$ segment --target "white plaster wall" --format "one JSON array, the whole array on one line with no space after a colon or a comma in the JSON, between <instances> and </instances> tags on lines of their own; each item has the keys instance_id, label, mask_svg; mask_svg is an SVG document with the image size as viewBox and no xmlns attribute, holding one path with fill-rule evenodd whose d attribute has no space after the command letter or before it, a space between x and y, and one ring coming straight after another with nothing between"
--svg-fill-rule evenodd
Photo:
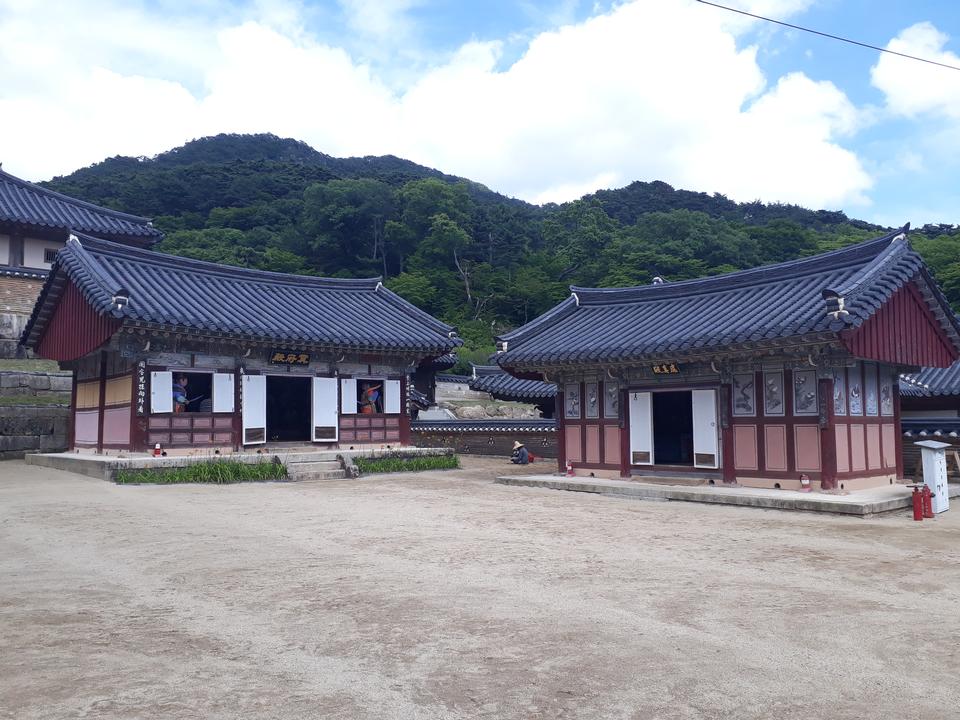
<instances>
[{"instance_id":1,"label":"white plaster wall","mask_svg":"<svg viewBox=\"0 0 960 720\"><path fill-rule=\"evenodd\" d=\"M44 256L46 248L57 250L63 247L63 242L44 240L36 238L24 238L24 254L23 263L24 267L49 269L52 264L44 262Z\"/></svg>"},{"instance_id":2,"label":"white plaster wall","mask_svg":"<svg viewBox=\"0 0 960 720\"><path fill-rule=\"evenodd\" d=\"M9 265L9 254L10 238L8 235L0 234L0 264Z\"/></svg>"}]
</instances>

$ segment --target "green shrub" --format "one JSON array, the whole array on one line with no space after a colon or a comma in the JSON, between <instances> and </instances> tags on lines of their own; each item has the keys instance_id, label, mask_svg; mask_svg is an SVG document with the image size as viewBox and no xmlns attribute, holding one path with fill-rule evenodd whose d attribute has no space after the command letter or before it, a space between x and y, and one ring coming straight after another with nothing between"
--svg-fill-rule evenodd
<instances>
[{"instance_id":1,"label":"green shrub","mask_svg":"<svg viewBox=\"0 0 960 720\"><path fill-rule=\"evenodd\" d=\"M198 463L180 467L149 469L120 469L116 471L114 481L119 484L141 483L158 484L209 483L221 484L262 481L281 480L287 478L287 467L281 463L262 461L255 463L245 463L229 460L213 460L208 462Z\"/></svg>"},{"instance_id":2,"label":"green shrub","mask_svg":"<svg viewBox=\"0 0 960 720\"><path fill-rule=\"evenodd\" d=\"M398 457L394 456L373 458L357 457L353 461L362 474L377 473L408 472L415 472L433 470L455 469L461 467L458 456L451 454L446 455Z\"/></svg>"}]
</instances>

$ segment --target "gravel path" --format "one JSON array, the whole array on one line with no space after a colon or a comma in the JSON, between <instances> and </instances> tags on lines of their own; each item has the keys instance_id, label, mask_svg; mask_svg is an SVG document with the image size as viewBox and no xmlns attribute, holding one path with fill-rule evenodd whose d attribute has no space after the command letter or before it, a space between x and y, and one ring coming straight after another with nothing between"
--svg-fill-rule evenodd
<instances>
[{"instance_id":1,"label":"gravel path","mask_svg":"<svg viewBox=\"0 0 960 720\"><path fill-rule=\"evenodd\" d=\"M904 514L870 520L679 503L644 502L491 484L505 461L467 458L464 470L328 482L201 486L122 486L13 462L0 463L0 718L361 718L644 718L830 718L957 718L960 711L960 508L920 525Z\"/></svg>"}]
</instances>

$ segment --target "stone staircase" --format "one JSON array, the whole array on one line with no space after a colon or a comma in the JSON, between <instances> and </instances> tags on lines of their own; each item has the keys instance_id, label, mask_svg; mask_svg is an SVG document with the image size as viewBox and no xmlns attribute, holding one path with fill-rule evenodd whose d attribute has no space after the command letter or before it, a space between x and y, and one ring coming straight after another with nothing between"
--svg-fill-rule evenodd
<instances>
[{"instance_id":1,"label":"stone staircase","mask_svg":"<svg viewBox=\"0 0 960 720\"><path fill-rule=\"evenodd\" d=\"M288 479L292 481L324 480L343 479L348 476L340 460L295 460L287 462Z\"/></svg>"}]
</instances>

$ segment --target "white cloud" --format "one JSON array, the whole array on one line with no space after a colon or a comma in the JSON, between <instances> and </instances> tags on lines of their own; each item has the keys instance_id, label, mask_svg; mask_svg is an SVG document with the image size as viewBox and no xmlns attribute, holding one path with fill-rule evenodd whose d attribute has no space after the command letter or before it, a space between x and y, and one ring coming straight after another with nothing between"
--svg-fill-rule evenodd
<instances>
[{"instance_id":1,"label":"white cloud","mask_svg":"<svg viewBox=\"0 0 960 720\"><path fill-rule=\"evenodd\" d=\"M111 0L98 0L92 17L60 5L69 21L46 33L49 5L0 0L0 159L10 171L36 178L65 172L115 154L151 155L195 137L220 132L269 132L300 138L328 154L395 154L488 184L494 189L536 201L570 199L603 185L658 179L693 189L722 192L737 198L790 201L819 207L862 201L872 182L857 157L840 144L864 119L836 86L793 73L769 85L756 62L756 49L738 44L742 29L722 12L686 0L638 1L534 37L522 57L505 70L498 69L502 47L499 42L470 41L449 59L420 72L402 91L394 88L379 69L309 35L298 20L297 5L285 0L261 0L246 20L227 10L220 16L164 17L142 6L118 5L115 28ZM403 22L414 0L391 0L385 5L364 0L342 0L353 16L354 31L374 37ZM809 0L756 0L748 6L780 17L809 5Z\"/></svg>"},{"instance_id":2,"label":"white cloud","mask_svg":"<svg viewBox=\"0 0 960 720\"><path fill-rule=\"evenodd\" d=\"M960 119L960 72L921 63L889 54L881 54L871 72L872 84L883 92L890 112L910 117L926 113L932 113ZM922 22L907 28L887 44L887 49L946 64L960 67L960 57L942 48L950 38L928 22Z\"/></svg>"}]
</instances>

